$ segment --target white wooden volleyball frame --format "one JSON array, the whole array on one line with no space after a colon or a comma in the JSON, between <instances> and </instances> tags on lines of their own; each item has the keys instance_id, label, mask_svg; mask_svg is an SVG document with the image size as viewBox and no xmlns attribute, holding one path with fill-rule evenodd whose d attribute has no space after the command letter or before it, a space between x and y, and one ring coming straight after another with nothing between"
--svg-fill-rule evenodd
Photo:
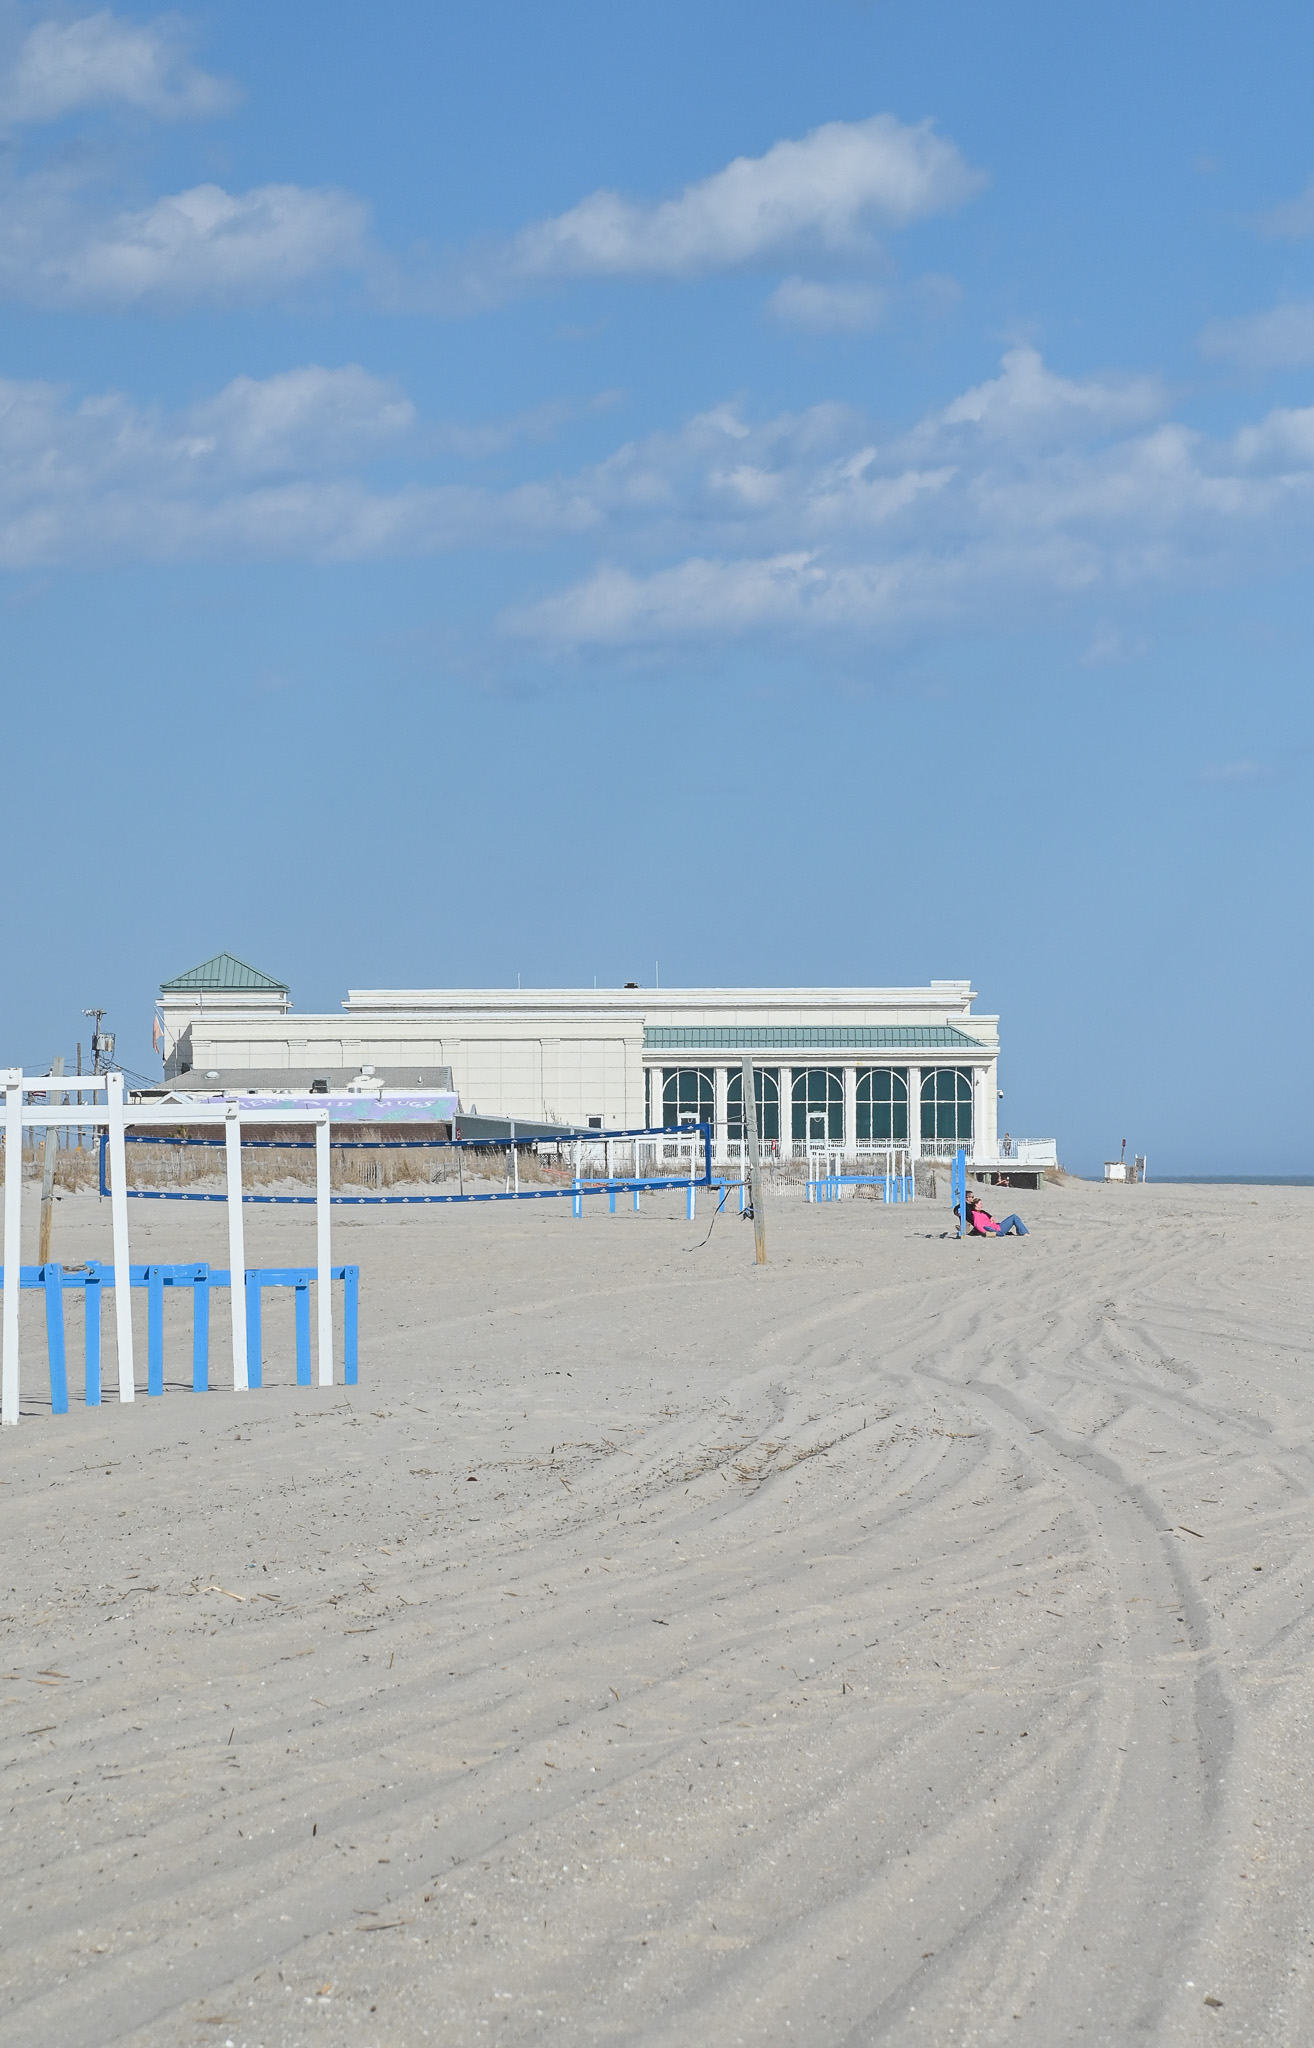
<instances>
[{"instance_id":1,"label":"white wooden volleyball frame","mask_svg":"<svg viewBox=\"0 0 1314 2048\"><path fill-rule=\"evenodd\" d=\"M0 1375L0 1425L19 1423L19 1314L23 1129L32 1127L105 1128L108 1134L115 1301L118 1396L121 1403L135 1400L128 1231L125 1135L126 1126L176 1130L180 1123L222 1126L225 1138L234 1391L249 1391L246 1322L244 1234L241 1168L241 1131L246 1126L307 1125L315 1130L316 1178L317 1379L321 1387L334 1385L330 1221L330 1132L328 1111L252 1108L236 1104L138 1105L124 1102L124 1075L115 1072L92 1076L24 1075L20 1068L0 1070L4 1098L5 1163L3 1244L5 1277ZM74 1086L84 1094L104 1094L104 1105L27 1104L24 1097L35 1094L60 1095Z\"/></svg>"}]
</instances>

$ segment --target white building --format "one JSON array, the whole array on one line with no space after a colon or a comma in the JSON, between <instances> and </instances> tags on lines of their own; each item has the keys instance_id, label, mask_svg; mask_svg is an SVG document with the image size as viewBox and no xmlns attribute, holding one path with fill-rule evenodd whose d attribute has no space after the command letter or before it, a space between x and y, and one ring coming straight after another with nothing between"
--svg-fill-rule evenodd
<instances>
[{"instance_id":1,"label":"white building","mask_svg":"<svg viewBox=\"0 0 1314 2048\"><path fill-rule=\"evenodd\" d=\"M444 1085L448 1068L465 1113L602 1129L667 1126L690 1117L715 1123L718 1155L741 1140L742 1060L752 1058L763 1137L789 1151L823 1140L853 1155L877 1145L906 1145L915 1156L944 1156L966 1142L977 1162L997 1159L998 1019L972 1014L973 990L967 981L937 981L924 988L638 988L579 990L352 990L336 1014L297 1013L286 985L223 954L160 988L167 1078L175 1085L304 1085L321 1078L338 1087L366 1066L394 1086Z\"/></svg>"}]
</instances>

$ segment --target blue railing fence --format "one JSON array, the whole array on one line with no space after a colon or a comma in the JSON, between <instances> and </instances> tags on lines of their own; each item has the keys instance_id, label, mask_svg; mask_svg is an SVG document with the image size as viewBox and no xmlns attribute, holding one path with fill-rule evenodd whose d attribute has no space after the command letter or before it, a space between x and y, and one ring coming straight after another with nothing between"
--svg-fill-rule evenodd
<instances>
[{"instance_id":1,"label":"blue railing fence","mask_svg":"<svg viewBox=\"0 0 1314 2048\"><path fill-rule=\"evenodd\" d=\"M85 1356L84 1381L86 1406L101 1405L101 1312L103 1293L114 1289L114 1266L90 1259L78 1268L55 1263L20 1267L20 1288L44 1293L52 1413L66 1415L69 1407L64 1308L65 1292L81 1292L84 1304ZM130 1266L130 1285L147 1291L148 1395L164 1394L164 1291L190 1289L192 1297L192 1390L209 1391L210 1296L213 1289L231 1287L231 1272L200 1262ZM261 1299L265 1288L293 1289L297 1385L312 1385L310 1295L316 1267L248 1268L244 1274L248 1386L255 1389L263 1385ZM358 1384L359 1266L332 1266L331 1279L343 1283L344 1383ZM5 1271L0 1267L0 1290L5 1286Z\"/></svg>"}]
</instances>

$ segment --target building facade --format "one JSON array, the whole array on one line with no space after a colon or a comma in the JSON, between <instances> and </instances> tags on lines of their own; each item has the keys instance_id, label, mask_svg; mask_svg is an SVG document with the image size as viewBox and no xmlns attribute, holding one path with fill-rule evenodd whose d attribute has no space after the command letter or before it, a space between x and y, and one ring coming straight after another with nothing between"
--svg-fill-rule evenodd
<instances>
[{"instance_id":1,"label":"building facade","mask_svg":"<svg viewBox=\"0 0 1314 2048\"><path fill-rule=\"evenodd\" d=\"M273 1085L302 1087L327 1077L334 1086L367 1068L395 1086L419 1086L448 1069L465 1113L605 1129L668 1126L691 1119L712 1123L721 1159L742 1142L742 1062L751 1059L762 1137L786 1156L822 1143L851 1155L889 1146L906 1148L915 1156L945 1156L962 1145L980 1162L997 1157L998 1019L972 1014L973 990L965 981L933 982L925 988L760 988L540 990L353 990L335 1014L297 1013L286 985L223 955L161 987L166 1077L174 1087Z\"/></svg>"}]
</instances>

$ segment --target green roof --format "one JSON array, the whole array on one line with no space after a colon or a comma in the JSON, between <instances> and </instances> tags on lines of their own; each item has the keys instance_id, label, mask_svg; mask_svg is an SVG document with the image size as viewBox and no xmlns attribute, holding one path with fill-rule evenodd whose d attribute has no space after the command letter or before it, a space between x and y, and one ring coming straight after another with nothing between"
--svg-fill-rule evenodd
<instances>
[{"instance_id":1,"label":"green roof","mask_svg":"<svg viewBox=\"0 0 1314 2048\"><path fill-rule=\"evenodd\" d=\"M982 1042L949 1025L883 1026L676 1026L646 1026L643 1039L646 1050L913 1050L978 1049Z\"/></svg>"},{"instance_id":2,"label":"green roof","mask_svg":"<svg viewBox=\"0 0 1314 2048\"><path fill-rule=\"evenodd\" d=\"M219 992L255 992L288 995L290 991L288 985L243 962L227 952L222 952L203 963L161 984L160 994Z\"/></svg>"}]
</instances>

